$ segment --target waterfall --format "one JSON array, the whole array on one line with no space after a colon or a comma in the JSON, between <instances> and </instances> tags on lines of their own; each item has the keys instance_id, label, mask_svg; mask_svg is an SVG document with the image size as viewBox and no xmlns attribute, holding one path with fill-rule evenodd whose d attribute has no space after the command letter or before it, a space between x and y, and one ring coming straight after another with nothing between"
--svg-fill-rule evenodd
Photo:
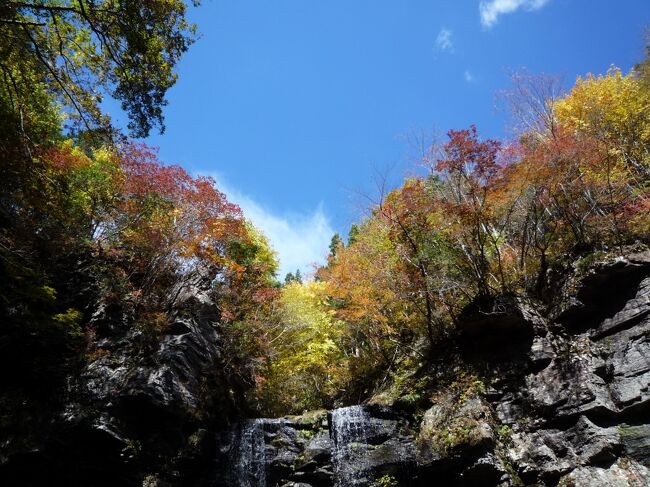
<instances>
[{"instance_id":1,"label":"waterfall","mask_svg":"<svg viewBox=\"0 0 650 487\"><path fill-rule=\"evenodd\" d=\"M348 407L336 409L331 412L331 427L330 434L333 440L334 450L332 455L336 487L344 487L358 485L366 485L364 474L367 466L366 453L368 443L366 429L368 422L368 415L362 406L357 405Z\"/></svg>"},{"instance_id":2,"label":"waterfall","mask_svg":"<svg viewBox=\"0 0 650 487\"><path fill-rule=\"evenodd\" d=\"M241 487L266 487L266 461L264 431L264 420L256 419L244 423L241 427L239 439L235 453L233 473L236 475L235 484Z\"/></svg>"},{"instance_id":3,"label":"waterfall","mask_svg":"<svg viewBox=\"0 0 650 487\"><path fill-rule=\"evenodd\" d=\"M286 485L327 485L337 487L358 487L376 485L378 477L387 476L401 481L410 477L409 467L416 462L412 439L403 432L407 425L406 420L387 408L358 405L331 410L328 414L328 431L324 429L325 411L301 417L289 417L274 419L265 418L246 421L233 426L221 439L217 464L217 485L226 487L260 487Z\"/></svg>"}]
</instances>

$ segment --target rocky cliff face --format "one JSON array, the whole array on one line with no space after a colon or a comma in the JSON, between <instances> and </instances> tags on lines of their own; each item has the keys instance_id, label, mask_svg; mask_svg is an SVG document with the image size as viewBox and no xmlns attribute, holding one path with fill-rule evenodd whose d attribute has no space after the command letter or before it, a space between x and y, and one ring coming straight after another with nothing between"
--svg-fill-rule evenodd
<instances>
[{"instance_id":1,"label":"rocky cliff face","mask_svg":"<svg viewBox=\"0 0 650 487\"><path fill-rule=\"evenodd\" d=\"M21 430L12 438L3 438L0 451L0 485L130 486L182 484L187 485L207 485L206 475L215 455L215 431L222 429L238 414L234 391L237 387L223 374L218 327L219 309L209 296L210 282L198 272L176 289L165 327L154 331L138 325L129 312L129 303L98 303L90 324L95 333L89 360L69 378L60 407L42 413L42 417L29 419L40 426L27 435Z\"/></svg>"},{"instance_id":2,"label":"rocky cliff face","mask_svg":"<svg viewBox=\"0 0 650 487\"><path fill-rule=\"evenodd\" d=\"M93 319L95 355L69 381L63 406L40 418L28 436L0 439L0 484L5 485L154 486L177 485L288 487L477 485L650 486L650 252L646 252L592 266L585 273L558 281L553 302L546 306L513 297L503 297L465 314L460 337L437 352L435 359L415 373L427 384L424 395L373 399L368 404L286 418L243 420L236 384L225 375L221 356L217 306L209 299L208 283L198 275L180 290L162 335L151 341L145 330L133 325L126 306L98 305Z\"/></svg>"},{"instance_id":3,"label":"rocky cliff face","mask_svg":"<svg viewBox=\"0 0 650 487\"><path fill-rule=\"evenodd\" d=\"M435 485L650 486L650 252L597 265L580 277L575 276L558 285L558 297L548 309L516 298L501 298L492 303L489 311L467 311L458 345L440 353L439 360L424 371L432 379L431 397L415 406L402 398L387 405L372 404L343 408L311 417L260 420L238 427L222 440L221 454L231 459L230 475L220 479L224 484L259 486L426 486ZM237 434L237 428L253 428L256 445L252 457L247 434Z\"/></svg>"},{"instance_id":4,"label":"rocky cliff face","mask_svg":"<svg viewBox=\"0 0 650 487\"><path fill-rule=\"evenodd\" d=\"M329 411L315 411L302 416L277 419L259 419L237 425L221 439L221 465L229 465L223 471L216 485L259 486L285 485L290 486L362 486L375 485L375 479L386 478L400 479L405 482L416 474L414 438L408 420L390 407L375 405L357 405Z\"/></svg>"}]
</instances>

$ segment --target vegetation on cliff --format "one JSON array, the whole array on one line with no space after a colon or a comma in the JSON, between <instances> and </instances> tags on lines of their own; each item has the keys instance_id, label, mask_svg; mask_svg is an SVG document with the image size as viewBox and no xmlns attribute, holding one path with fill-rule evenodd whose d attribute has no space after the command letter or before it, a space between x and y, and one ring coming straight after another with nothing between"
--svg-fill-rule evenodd
<instances>
[{"instance_id":1,"label":"vegetation on cliff","mask_svg":"<svg viewBox=\"0 0 650 487\"><path fill-rule=\"evenodd\" d=\"M249 320L273 293L277 263L266 239L247 221L239 208L227 200L211 178L190 176L183 168L162 164L153 149L122 136L100 109L101 96L107 92L118 99L129 116L131 133L140 137L161 124L165 92L175 82L174 66L193 38L194 29L185 19L186 7L183 1L107 2L9 2L0 7L0 213L0 310L2 358L0 428L6 433L16 426L18 416L29 416L31 409L40 411L61 399L63 378L79 364L102 355L94 342L95 330L89 324L98 307L120 306L131 323L153 340L170 325L167 316L191 268L206 268L211 273L213 292L219 296L221 318L226 324ZM243 365L234 367L232 373L252 382Z\"/></svg>"},{"instance_id":2,"label":"vegetation on cliff","mask_svg":"<svg viewBox=\"0 0 650 487\"><path fill-rule=\"evenodd\" d=\"M325 297L318 298L323 313L329 313L339 332L321 343L346 366L326 370L327 387L318 388L324 405L336 401L360 401L400 378L456 333L458 327L472 311L487 314L497 311L499 296L525 296L548 305L554 296L558 276L575 261L587 263L600 253L621 253L624 246L634 243L647 244L650 227L650 105L646 61L628 75L613 67L605 75L581 77L567 93L558 96L559 87L551 77L515 76L513 89L506 97L521 128L515 140L501 141L481 138L476 127L448 132L446 142L432 145L421 155L426 175L407 179L400 188L381 194L366 220L353 227L347 245L336 234L327 265L317 271L316 277ZM266 375L262 387L285 392L280 383L299 376L292 371L300 369L301 351L288 360L270 361L273 374ZM306 387L281 402L300 408L302 398L313 393ZM289 300L295 290L282 291ZM283 347L281 335L273 345Z\"/></svg>"},{"instance_id":3,"label":"vegetation on cliff","mask_svg":"<svg viewBox=\"0 0 650 487\"><path fill-rule=\"evenodd\" d=\"M587 260L597 252L616 252L632 242L647 243L650 227L650 82L647 59L628 75L615 68L603 75L582 77L563 95L552 79L518 76L507 98L521 130L513 140L482 139L476 127L449 131L446 140L429 146L420 157L426 174L406 180L401 187L381 194L365 220L352 226L347 243L335 235L327 264L317 270L315 280L303 282L298 270L283 286L276 280L277 262L267 240L207 177L195 176L158 160L155 150L119 134L99 107L105 93L119 100L129 117L131 135L139 137L162 125L166 91L175 83L175 65L194 39L194 28L186 19L186 4L180 0L129 2L103 1L9 2L0 7L0 102L0 285L3 370L21 370L21 374L2 374L3 398L0 427L8 424L17 404L47 402L72 364L97 358L90 319L99 302L128 309L132 326L140 326L153 341L168 325L168 312L190 269L203 268L210 273L215 301L219 303L226 371L245 385L249 404L260 412L279 414L369 398L378 385L396 380L395 371L403 361L423 361L455 331L469 309L490 313L498 296L527 296L547 302L558 270L574 259Z\"/></svg>"}]
</instances>

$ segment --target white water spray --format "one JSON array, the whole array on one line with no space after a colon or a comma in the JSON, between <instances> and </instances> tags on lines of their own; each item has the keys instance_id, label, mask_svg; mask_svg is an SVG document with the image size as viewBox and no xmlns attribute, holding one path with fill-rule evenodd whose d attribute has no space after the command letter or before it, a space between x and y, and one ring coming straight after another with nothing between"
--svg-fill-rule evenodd
<instances>
[{"instance_id":1,"label":"white water spray","mask_svg":"<svg viewBox=\"0 0 650 487\"><path fill-rule=\"evenodd\" d=\"M234 469L236 473L238 485L242 487L266 487L266 460L264 434L264 420L258 419L247 422L242 426L236 454Z\"/></svg>"},{"instance_id":2,"label":"white water spray","mask_svg":"<svg viewBox=\"0 0 650 487\"><path fill-rule=\"evenodd\" d=\"M359 405L336 409L331 412L331 435L334 447L332 456L335 476L335 487L345 487L364 484L364 472L367 466L367 461L365 457L368 442L366 430L368 422L368 415L362 406Z\"/></svg>"}]
</instances>

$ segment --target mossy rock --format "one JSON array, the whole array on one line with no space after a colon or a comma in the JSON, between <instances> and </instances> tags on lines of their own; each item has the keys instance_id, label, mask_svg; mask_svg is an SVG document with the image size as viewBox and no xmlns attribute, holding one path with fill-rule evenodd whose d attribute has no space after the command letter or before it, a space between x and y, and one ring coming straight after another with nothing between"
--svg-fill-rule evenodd
<instances>
[{"instance_id":1,"label":"mossy rock","mask_svg":"<svg viewBox=\"0 0 650 487\"><path fill-rule=\"evenodd\" d=\"M494 445L496 440L496 434L493 427L494 422L490 410L483 400L477 395L458 398L450 394L441 399L424 414L416 443L419 462L426 464L458 456L465 456L473 452L486 449Z\"/></svg>"},{"instance_id":2,"label":"mossy rock","mask_svg":"<svg viewBox=\"0 0 650 487\"><path fill-rule=\"evenodd\" d=\"M323 409L315 410L306 412L301 415L287 416L288 420L299 428L304 429L310 429L317 430L327 425L327 410Z\"/></svg>"}]
</instances>

